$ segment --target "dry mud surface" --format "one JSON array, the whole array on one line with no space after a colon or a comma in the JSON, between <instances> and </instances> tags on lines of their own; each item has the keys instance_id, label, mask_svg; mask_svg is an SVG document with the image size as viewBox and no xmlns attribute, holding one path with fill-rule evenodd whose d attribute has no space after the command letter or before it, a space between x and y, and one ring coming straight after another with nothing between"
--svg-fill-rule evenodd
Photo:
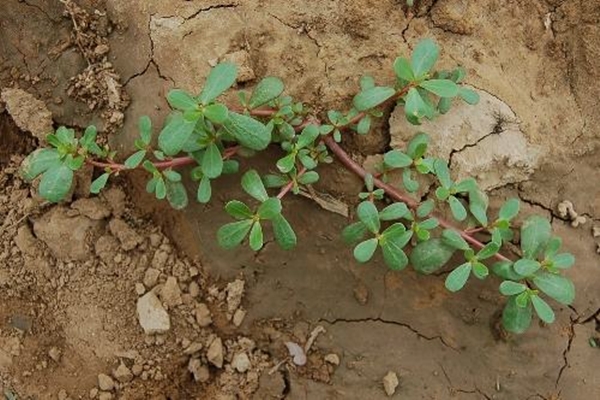
<instances>
[{"instance_id":1,"label":"dry mud surface","mask_svg":"<svg viewBox=\"0 0 600 400\"><path fill-rule=\"evenodd\" d=\"M592 228L600 222L599 100L600 94L600 1L575 0L423 0L410 15L399 0L339 0L79 1L3 0L0 9L0 276L0 395L8 399L385 399L383 379L392 370L400 380L393 399L600 399L600 351L590 343L600 343L600 261ZM82 127L94 122L117 150L130 151L139 115L148 114L158 126L169 110L163 96L175 86L196 92L215 60L232 59L244 66L238 87L252 86L263 75L279 75L287 84L288 93L318 109L346 108L364 72L390 83L394 77L390 67L396 55L408 52L421 37L432 37L442 46L441 66L461 64L468 70L468 83L481 92L482 102L475 108L460 108L424 128L434 136L434 153L449 158L455 174L477 176L488 190L496 208L505 197L520 196L526 213L545 213L578 263L570 273L578 291L574 306L561 309L553 326L537 325L521 337L507 336L497 329L502 299L493 283L475 282L458 295L450 295L443 287L444 274L426 277L387 271L380 261L366 267L357 266L338 233L348 220L299 197L285 201L301 243L292 255L270 244L255 254L246 249L228 253L216 246L215 229L227 219L221 208L228 199L241 196L237 176L221 180L213 203L176 212L146 196L141 180L118 181L99 198L85 197L86 176L82 176L70 201L57 207L43 203L19 177L15 169L49 124ZM401 146L414 131L390 108L373 134L343 144L367 165L387 148ZM334 164L318 188L351 205L361 183ZM287 341L303 345L316 336L304 367L288 362ZM575 228L556 209L563 200L570 200L588 222ZM266 157L252 164L267 171L273 163Z\"/></svg>"}]
</instances>

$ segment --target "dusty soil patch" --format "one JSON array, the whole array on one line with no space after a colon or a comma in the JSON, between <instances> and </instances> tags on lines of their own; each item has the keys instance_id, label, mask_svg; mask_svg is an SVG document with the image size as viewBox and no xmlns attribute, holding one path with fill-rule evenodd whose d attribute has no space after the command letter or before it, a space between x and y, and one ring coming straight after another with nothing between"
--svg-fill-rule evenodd
<instances>
[{"instance_id":1,"label":"dusty soil patch","mask_svg":"<svg viewBox=\"0 0 600 400\"><path fill-rule=\"evenodd\" d=\"M600 213L600 168L597 151L599 117L594 102L600 94L598 67L600 3L587 1L420 1L412 17L399 1L197 1L81 1L84 11L65 15L62 3L7 0L0 11L0 87L22 89L44 102L58 123L81 127L92 121L109 132L123 120L123 129L110 140L119 151L131 149L138 116L148 113L157 126L168 112L163 96L172 86L197 91L214 60L235 58L243 63L245 75L238 86L253 85L255 77L274 74L283 78L290 94L321 109L347 106L361 74L370 73L385 82L392 79L391 63L399 53L405 53L423 36L433 37L443 46L442 65L464 64L469 73L469 83L495 100L509 124L496 132L497 124L457 126L458 141L450 143L436 125L441 152L451 156L456 173L476 173L489 180L494 201L517 195L528 205L526 211L546 213L578 262L572 273L578 292L576 303L558 313L558 321L550 327L537 326L524 336L506 338L496 328L501 299L493 285L475 283L459 296L450 296L443 288L443 277L388 272L381 265L359 268L337 236L348 220L325 212L307 200L296 198L285 202L301 242L294 257L270 244L260 253L222 251L214 241L216 227L228 220L221 210L225 201L240 196L237 177L229 177L218 183L219 197L209 206L194 205L178 214L146 197L140 180L128 185L131 204L117 188L101 199L86 199L76 194L73 203L53 208L41 203L15 175L14 167L33 139L16 129L6 112L0 115L0 137L2 141L0 284L0 385L24 398L231 398L322 398L385 398L382 378L392 370L400 379L395 395L406 398L514 399L537 398L599 398L593 375L600 353L589 343L596 343L600 289L595 239L590 232ZM387 117L369 138L354 138L345 144L359 160L396 144L410 133ZM327 331L317 337L305 367L288 363L269 375L271 367L287 357L286 341L304 344L317 324ZM320 188L351 204L359 183L334 165ZM576 230L555 213L557 204L568 198L589 221ZM241 306L235 293L236 278L245 282ZM89 23L78 38L72 22L83 20ZM267 158L253 165L266 170L273 167ZM519 152L503 153L505 139ZM169 239L149 219L160 222ZM154 320L141 325L138 316Z\"/></svg>"}]
</instances>

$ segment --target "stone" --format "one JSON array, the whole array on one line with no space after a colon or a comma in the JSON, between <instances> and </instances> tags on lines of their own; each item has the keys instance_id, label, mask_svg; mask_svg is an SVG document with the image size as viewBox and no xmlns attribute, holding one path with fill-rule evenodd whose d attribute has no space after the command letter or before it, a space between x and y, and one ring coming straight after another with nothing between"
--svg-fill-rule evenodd
<instances>
[{"instance_id":1,"label":"stone","mask_svg":"<svg viewBox=\"0 0 600 400\"><path fill-rule=\"evenodd\" d=\"M160 291L160 297L164 304L170 308L177 306L182 304L181 291L176 277L172 277L168 277L165 283L162 287Z\"/></svg>"},{"instance_id":2,"label":"stone","mask_svg":"<svg viewBox=\"0 0 600 400\"><path fill-rule=\"evenodd\" d=\"M90 389L89 395L90 399L94 399L97 398L99 392L98 388L93 387L95 388Z\"/></svg>"},{"instance_id":3,"label":"stone","mask_svg":"<svg viewBox=\"0 0 600 400\"><path fill-rule=\"evenodd\" d=\"M251 363L249 358L247 354L245 352L243 353L239 353L235 354L231 363L231 366L237 370L238 372L243 373L247 371L251 367Z\"/></svg>"},{"instance_id":4,"label":"stone","mask_svg":"<svg viewBox=\"0 0 600 400\"><path fill-rule=\"evenodd\" d=\"M240 306L242 298L244 291L245 282L237 278L235 281L228 283L226 288L227 296L227 301L228 313L232 315L235 311Z\"/></svg>"},{"instance_id":5,"label":"stone","mask_svg":"<svg viewBox=\"0 0 600 400\"><path fill-rule=\"evenodd\" d=\"M145 286L141 283L139 283L139 282L135 284L135 291L138 296L139 296L143 295L146 291L146 290Z\"/></svg>"},{"instance_id":6,"label":"stone","mask_svg":"<svg viewBox=\"0 0 600 400\"><path fill-rule=\"evenodd\" d=\"M113 371L113 376L115 379L121 383L126 383L130 382L133 378L133 374L131 371L124 363L120 363L118 367Z\"/></svg>"},{"instance_id":7,"label":"stone","mask_svg":"<svg viewBox=\"0 0 600 400\"><path fill-rule=\"evenodd\" d=\"M98 396L98 400L112 400L114 396L113 395L112 393L108 392L100 392Z\"/></svg>"},{"instance_id":8,"label":"stone","mask_svg":"<svg viewBox=\"0 0 600 400\"><path fill-rule=\"evenodd\" d=\"M188 289L188 293L194 298L199 296L200 292L200 288L197 282L193 281L189 283Z\"/></svg>"},{"instance_id":9,"label":"stone","mask_svg":"<svg viewBox=\"0 0 600 400\"><path fill-rule=\"evenodd\" d=\"M110 231L114 236L118 238L121 244L121 248L126 251L132 250L143 242L143 237L142 237L124 221L117 218L115 218L110 221L109 226Z\"/></svg>"},{"instance_id":10,"label":"stone","mask_svg":"<svg viewBox=\"0 0 600 400\"><path fill-rule=\"evenodd\" d=\"M395 372L389 371L385 376L383 379L383 383L384 389L387 395L390 397L394 395L397 387L399 385L399 381L397 376Z\"/></svg>"},{"instance_id":11,"label":"stone","mask_svg":"<svg viewBox=\"0 0 600 400\"><path fill-rule=\"evenodd\" d=\"M166 333L170 328L170 319L168 314L161 303L156 294L152 292L148 292L137 300L137 313L139 321L145 333L149 335L154 334Z\"/></svg>"},{"instance_id":12,"label":"stone","mask_svg":"<svg viewBox=\"0 0 600 400\"><path fill-rule=\"evenodd\" d=\"M66 390L62 389L58 392L57 398L59 399L57 400L67 400L69 398L67 393Z\"/></svg>"},{"instance_id":13,"label":"stone","mask_svg":"<svg viewBox=\"0 0 600 400\"><path fill-rule=\"evenodd\" d=\"M100 227L100 221L95 221L81 215L75 216L69 216L69 210L61 206L57 206L52 208L46 213L34 221L33 229L36 237L45 243L53 253L56 258L65 261L85 261L90 258L90 253L87 243L88 238L94 235Z\"/></svg>"},{"instance_id":14,"label":"stone","mask_svg":"<svg viewBox=\"0 0 600 400\"><path fill-rule=\"evenodd\" d=\"M48 354L51 359L58 363L61 359L62 353L57 347L53 347L49 350Z\"/></svg>"},{"instance_id":15,"label":"stone","mask_svg":"<svg viewBox=\"0 0 600 400\"><path fill-rule=\"evenodd\" d=\"M194 342L185 347L184 354L189 355L193 355L193 354L198 352L203 348L203 344L198 342Z\"/></svg>"},{"instance_id":16,"label":"stone","mask_svg":"<svg viewBox=\"0 0 600 400\"><path fill-rule=\"evenodd\" d=\"M397 106L389 121L390 127L390 148L404 150L407 144L417 132L427 132L431 139L428 148L428 155L450 161L453 177L459 181L468 177L474 177L483 190L489 190L506 185L526 181L538 166L544 153L544 148L530 142L519 126L517 116L508 105L488 92L472 88L480 95L480 102L474 106L461 102L456 102L451 112L440 116L431 121L425 119L420 126L411 125L406 119L403 106ZM394 185L400 183L400 173L391 173L389 184Z\"/></svg>"},{"instance_id":17,"label":"stone","mask_svg":"<svg viewBox=\"0 0 600 400\"><path fill-rule=\"evenodd\" d=\"M336 366L340 364L340 359L338 355L334 353L330 353L325 356L324 359L327 363L334 365L336 365Z\"/></svg>"},{"instance_id":18,"label":"stone","mask_svg":"<svg viewBox=\"0 0 600 400\"><path fill-rule=\"evenodd\" d=\"M223 364L223 347L222 340L217 336L211 343L208 349L207 354L207 358L209 362L218 368L222 368Z\"/></svg>"},{"instance_id":19,"label":"stone","mask_svg":"<svg viewBox=\"0 0 600 400\"><path fill-rule=\"evenodd\" d=\"M202 365L201 361L195 358L191 358L188 364L188 371L192 373L194 380L197 382L203 383L208 381L210 377L210 373L209 369L206 365Z\"/></svg>"},{"instance_id":20,"label":"stone","mask_svg":"<svg viewBox=\"0 0 600 400\"><path fill-rule=\"evenodd\" d=\"M153 288L157 283L159 277L161 273L160 271L154 268L148 268L145 272L143 280L143 284L149 289Z\"/></svg>"},{"instance_id":21,"label":"stone","mask_svg":"<svg viewBox=\"0 0 600 400\"><path fill-rule=\"evenodd\" d=\"M110 234L106 234L101 236L95 243L94 249L97 256L105 263L109 264L113 261L115 256L119 251L119 244L116 238Z\"/></svg>"},{"instance_id":22,"label":"stone","mask_svg":"<svg viewBox=\"0 0 600 400\"><path fill-rule=\"evenodd\" d=\"M134 376L136 376L136 377L141 375L143 371L143 366L139 364L134 364L131 370Z\"/></svg>"},{"instance_id":23,"label":"stone","mask_svg":"<svg viewBox=\"0 0 600 400\"><path fill-rule=\"evenodd\" d=\"M195 313L195 317L197 322L200 327L205 327L209 326L212 322L211 314L206 304L202 303L201 303L197 305Z\"/></svg>"},{"instance_id":24,"label":"stone","mask_svg":"<svg viewBox=\"0 0 600 400\"><path fill-rule=\"evenodd\" d=\"M101 220L105 219L109 217L111 213L107 206L98 198L94 197L95 198L85 198L79 199L75 201L71 204L71 208L76 210L82 215L93 220Z\"/></svg>"},{"instance_id":25,"label":"stone","mask_svg":"<svg viewBox=\"0 0 600 400\"><path fill-rule=\"evenodd\" d=\"M241 308L238 308L235 312L232 319L233 324L237 327L239 327L242 323L245 317L246 313L246 311Z\"/></svg>"},{"instance_id":26,"label":"stone","mask_svg":"<svg viewBox=\"0 0 600 400\"><path fill-rule=\"evenodd\" d=\"M359 283L354 287L353 292L354 296L358 303L362 305L366 305L368 301L368 297L369 293L368 289L365 284L361 283Z\"/></svg>"},{"instance_id":27,"label":"stone","mask_svg":"<svg viewBox=\"0 0 600 400\"><path fill-rule=\"evenodd\" d=\"M99 374L97 379L98 381L98 388L102 391L111 391L114 389L115 385L113 379L109 376L105 374Z\"/></svg>"}]
</instances>

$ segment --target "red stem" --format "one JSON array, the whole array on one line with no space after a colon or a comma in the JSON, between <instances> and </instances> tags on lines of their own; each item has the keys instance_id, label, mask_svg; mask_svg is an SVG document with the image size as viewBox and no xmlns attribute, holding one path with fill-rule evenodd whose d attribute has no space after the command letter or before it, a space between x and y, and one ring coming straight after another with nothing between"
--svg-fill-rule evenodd
<instances>
[{"instance_id":1,"label":"red stem","mask_svg":"<svg viewBox=\"0 0 600 400\"><path fill-rule=\"evenodd\" d=\"M294 181L291 181L283 187L282 188L277 196L277 198L281 200L294 186ZM298 173L296 177L297 180L299 178L307 172L307 170L304 166Z\"/></svg>"}]
</instances>

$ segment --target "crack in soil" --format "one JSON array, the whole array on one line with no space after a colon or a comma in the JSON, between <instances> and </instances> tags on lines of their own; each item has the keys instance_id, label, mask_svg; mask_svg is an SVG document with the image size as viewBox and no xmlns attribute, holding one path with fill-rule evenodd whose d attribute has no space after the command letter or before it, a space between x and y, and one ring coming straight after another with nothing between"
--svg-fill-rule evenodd
<instances>
[{"instance_id":1,"label":"crack in soil","mask_svg":"<svg viewBox=\"0 0 600 400\"><path fill-rule=\"evenodd\" d=\"M36 9L46 16L46 18L52 22L56 23L60 21L60 19L56 19L52 18L48 12L41 7L35 4L31 4L26 0L19 0L20 2L24 4L28 7Z\"/></svg>"},{"instance_id":2,"label":"crack in soil","mask_svg":"<svg viewBox=\"0 0 600 400\"><path fill-rule=\"evenodd\" d=\"M194 13L188 17L185 18L185 21L188 21L196 17L200 14L204 12L210 11L214 9L231 8L235 8L239 6L239 2L230 2L232 3L227 3L214 5L202 8L201 8Z\"/></svg>"},{"instance_id":3,"label":"crack in soil","mask_svg":"<svg viewBox=\"0 0 600 400\"><path fill-rule=\"evenodd\" d=\"M441 335L432 336L428 336L420 332L409 324L392 320L387 320L380 317L375 318L373 317L368 318L353 319L351 318L336 318L332 320L324 318L320 318L317 322L324 322L333 325L340 322L343 323L378 323L399 326L409 330L415 334L420 338L430 341L438 340L445 346L459 353L459 350L451 345L447 343Z\"/></svg>"},{"instance_id":4,"label":"crack in soil","mask_svg":"<svg viewBox=\"0 0 600 400\"><path fill-rule=\"evenodd\" d=\"M558 388L562 375L564 371L569 365L568 360L568 354L571 349L572 344L575 337L574 325L578 323L577 319L572 319L569 327L568 338L567 346L563 352L563 357L564 363L559 371L557 378L555 382L555 387Z\"/></svg>"},{"instance_id":5,"label":"crack in soil","mask_svg":"<svg viewBox=\"0 0 600 400\"><path fill-rule=\"evenodd\" d=\"M492 398L475 386L475 388L473 389L468 390L459 388L456 388L445 369L441 363L437 363L442 371L450 387L449 389L451 393L456 394L454 393L476 394L476 393L481 395L482 396L487 400L492 400Z\"/></svg>"},{"instance_id":6,"label":"crack in soil","mask_svg":"<svg viewBox=\"0 0 600 400\"><path fill-rule=\"evenodd\" d=\"M448 160L448 167L451 168L454 155L459 153L463 151L468 148L471 148L476 146L482 141L488 137L495 134L499 134L503 132L505 130L503 130L499 132L495 131L492 131L486 134L474 142L472 143L468 143L464 144L461 148L457 149L452 149Z\"/></svg>"}]
</instances>

